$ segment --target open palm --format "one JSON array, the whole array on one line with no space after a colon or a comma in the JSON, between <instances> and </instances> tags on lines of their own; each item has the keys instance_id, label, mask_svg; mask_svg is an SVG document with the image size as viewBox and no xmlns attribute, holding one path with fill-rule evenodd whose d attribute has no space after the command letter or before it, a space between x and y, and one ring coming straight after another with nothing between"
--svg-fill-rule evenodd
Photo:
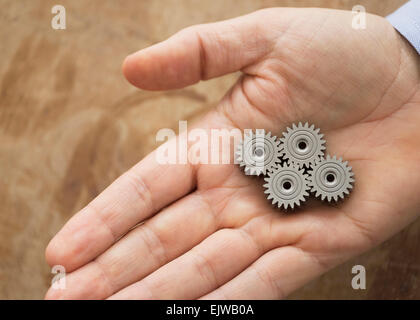
<instances>
[{"instance_id":1,"label":"open palm","mask_svg":"<svg viewBox=\"0 0 420 320\"><path fill-rule=\"evenodd\" d=\"M270 205L262 192L263 179L245 176L236 165L158 164L152 153L119 178L64 226L47 248L47 262L52 265L64 265L68 273L66 290L49 290L46 298L99 298L157 299L231 298L236 299L281 298L332 267L382 242L414 220L420 212L420 108L420 58L385 19L368 14L366 30L352 30L351 12L317 9L263 9L250 15L222 22L187 28L167 40L128 57L124 64L124 72L129 81L142 89L159 90L179 88L241 69L243 75L215 109L195 125L202 128L263 128L277 135L293 122L307 121L321 128L327 139L327 153L343 156L354 169L356 184L350 199L331 206L313 199L297 212L286 214Z\"/></svg>"}]
</instances>

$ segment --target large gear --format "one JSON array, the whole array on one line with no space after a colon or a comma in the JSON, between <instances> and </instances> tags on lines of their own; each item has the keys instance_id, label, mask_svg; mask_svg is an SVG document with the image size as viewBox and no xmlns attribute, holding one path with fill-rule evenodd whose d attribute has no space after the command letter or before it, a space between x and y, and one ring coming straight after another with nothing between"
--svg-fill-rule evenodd
<instances>
[{"instance_id":1,"label":"large gear","mask_svg":"<svg viewBox=\"0 0 420 320\"><path fill-rule=\"evenodd\" d=\"M280 142L276 136L272 136L270 132L266 134L264 130L256 130L256 132L251 132L245 135L244 140L239 144L235 153L235 159L244 170L247 175L254 175L258 176L262 174L266 175L269 172L279 163L281 162L281 151Z\"/></svg>"},{"instance_id":2,"label":"large gear","mask_svg":"<svg viewBox=\"0 0 420 320\"><path fill-rule=\"evenodd\" d=\"M300 121L297 127L294 123L291 128L287 128L287 132L283 132L283 138L280 139L283 147L282 151L285 159L287 159L288 164L292 164L296 165L300 168L309 168L324 156L325 144L326 140L323 140L323 134L320 133L320 129L315 129L314 125L309 126L306 122L303 126Z\"/></svg>"},{"instance_id":3,"label":"large gear","mask_svg":"<svg viewBox=\"0 0 420 320\"><path fill-rule=\"evenodd\" d=\"M310 173L309 185L311 188L311 192L315 193L315 197L319 197L323 200L327 199L330 203L332 199L337 202L339 198L344 199L345 195L348 195L353 187L353 183L354 181L352 169L347 162L343 162L342 158L337 159L336 156L330 157L328 154L326 158L317 162Z\"/></svg>"},{"instance_id":4,"label":"large gear","mask_svg":"<svg viewBox=\"0 0 420 320\"><path fill-rule=\"evenodd\" d=\"M293 209L300 206L304 202L309 194L308 175L304 173L304 169L300 169L292 165L284 164L283 166L279 166L269 173L267 178L263 179L268 183L264 184L265 190L264 194L268 194L267 199L272 201L273 205L277 204L278 209L282 207L287 210L289 207Z\"/></svg>"},{"instance_id":5,"label":"large gear","mask_svg":"<svg viewBox=\"0 0 420 320\"><path fill-rule=\"evenodd\" d=\"M325 146L326 142L319 130L313 125L299 123L298 125L294 124L283 133L283 138L279 139L259 128L254 132L249 132L245 134L244 140L240 143L235 151L235 163L239 163L247 175L265 175L264 192L274 205L285 210L298 208L311 193L323 200L336 202L350 194L354 181L354 175L350 166L340 158L328 155L324 159Z\"/></svg>"}]
</instances>

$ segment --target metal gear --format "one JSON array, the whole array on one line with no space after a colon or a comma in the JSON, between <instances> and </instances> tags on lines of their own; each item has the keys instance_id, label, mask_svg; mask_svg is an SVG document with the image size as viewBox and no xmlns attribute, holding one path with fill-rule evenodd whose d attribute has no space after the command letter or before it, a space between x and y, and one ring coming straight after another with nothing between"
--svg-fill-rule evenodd
<instances>
[{"instance_id":1,"label":"metal gear","mask_svg":"<svg viewBox=\"0 0 420 320\"><path fill-rule=\"evenodd\" d=\"M274 171L269 173L268 177L263 179L268 183L264 184L265 189L264 193L268 194L267 199L272 201L273 205L277 204L278 209L282 207L287 210L289 207L293 209L300 206L306 199L305 197L309 196L308 175L304 173L304 169L300 169L292 165L284 164L283 166L279 166L274 169Z\"/></svg>"},{"instance_id":2,"label":"metal gear","mask_svg":"<svg viewBox=\"0 0 420 320\"><path fill-rule=\"evenodd\" d=\"M309 184L311 191L315 193L315 197L319 197L323 200L327 199L329 203L333 199L336 203L340 198L344 200L344 196L349 194L353 187L354 177L352 170L347 161L343 162L342 158L337 159L336 156L331 157L327 155L326 159L322 159L315 164L310 172Z\"/></svg>"},{"instance_id":3,"label":"metal gear","mask_svg":"<svg viewBox=\"0 0 420 320\"><path fill-rule=\"evenodd\" d=\"M254 175L258 176L262 174L266 175L269 172L279 163L281 162L281 153L280 142L276 136L272 136L270 131L266 134L264 130L260 129L254 133L252 131L245 135L244 139L237 147L235 154L235 158L240 167L244 167L244 170L247 175Z\"/></svg>"},{"instance_id":4,"label":"metal gear","mask_svg":"<svg viewBox=\"0 0 420 320\"><path fill-rule=\"evenodd\" d=\"M294 123L291 128L287 128L287 132L283 132L283 138L279 139L282 143L282 153L288 164L294 164L301 168L309 168L324 156L325 144L326 140L323 140L323 134L320 133L320 129L315 129L314 125L309 126L306 122L303 126L301 122L296 126Z\"/></svg>"}]
</instances>

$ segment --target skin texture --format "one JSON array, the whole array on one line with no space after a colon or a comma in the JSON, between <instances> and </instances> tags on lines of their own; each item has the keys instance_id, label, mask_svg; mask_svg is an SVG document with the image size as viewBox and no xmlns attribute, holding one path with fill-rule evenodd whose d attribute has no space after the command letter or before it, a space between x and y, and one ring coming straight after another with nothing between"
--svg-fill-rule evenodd
<instances>
[{"instance_id":1,"label":"skin texture","mask_svg":"<svg viewBox=\"0 0 420 320\"><path fill-rule=\"evenodd\" d=\"M320 127L325 135L329 153L343 156L353 168L357 182L350 198L331 206L313 199L298 212L287 215L273 208L263 194L262 179L245 176L236 165L159 165L153 152L119 178L94 200L72 218L52 240L45 253L49 265L64 265L67 271L67 290L49 289L47 299L275 299L282 298L332 267L381 243L416 219L420 211L420 125L420 59L412 47L381 17L368 15L366 30L353 30L351 12L320 9L264 9L232 20L187 28L167 40L126 57L123 67L124 76L134 85L145 90L165 90L185 87L197 82L240 70L244 74L219 104L195 126L202 128L264 128L278 135L292 122L307 121Z\"/></svg>"}]
</instances>

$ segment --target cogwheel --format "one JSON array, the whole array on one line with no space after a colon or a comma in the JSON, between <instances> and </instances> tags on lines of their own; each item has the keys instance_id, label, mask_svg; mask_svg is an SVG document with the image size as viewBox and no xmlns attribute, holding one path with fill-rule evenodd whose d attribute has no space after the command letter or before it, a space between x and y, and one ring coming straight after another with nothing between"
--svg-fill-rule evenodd
<instances>
[{"instance_id":1,"label":"cogwheel","mask_svg":"<svg viewBox=\"0 0 420 320\"><path fill-rule=\"evenodd\" d=\"M342 158L337 159L336 156L331 157L328 154L326 158L317 162L310 173L310 178L309 185L311 188L311 192L314 192L316 197L321 197L322 200L327 199L330 203L332 199L337 202L339 198L344 199L344 196L349 194L353 186L352 184L354 181L352 169L347 162L343 162Z\"/></svg>"},{"instance_id":2,"label":"cogwheel","mask_svg":"<svg viewBox=\"0 0 420 320\"><path fill-rule=\"evenodd\" d=\"M283 147L282 152L285 159L287 159L288 164L294 164L301 168L310 168L311 164L315 164L315 162L323 157L325 148L325 144L326 141L322 139L324 134L320 134L320 129L315 129L314 125L309 126L306 122L303 126L300 121L297 127L294 123L291 128L287 128L287 132L283 132L283 138L280 139Z\"/></svg>"},{"instance_id":3,"label":"cogwheel","mask_svg":"<svg viewBox=\"0 0 420 320\"><path fill-rule=\"evenodd\" d=\"M273 137L269 131L266 135L264 130L256 130L256 133L252 132L245 134L244 140L239 144L235 153L235 158L241 167L245 166L244 170L247 175L257 175L264 174L264 175L275 167L277 163L281 162L281 156L280 143L275 135Z\"/></svg>"},{"instance_id":4,"label":"cogwheel","mask_svg":"<svg viewBox=\"0 0 420 320\"><path fill-rule=\"evenodd\" d=\"M300 169L293 165L283 164L285 165L276 167L273 172L269 173L268 177L264 179L267 183L263 185L266 189L264 193L268 194L267 199L272 200L272 204L276 204L279 208L283 206L284 209L299 207L301 203L306 201L305 197L309 196L308 175L304 173L304 169Z\"/></svg>"}]
</instances>

